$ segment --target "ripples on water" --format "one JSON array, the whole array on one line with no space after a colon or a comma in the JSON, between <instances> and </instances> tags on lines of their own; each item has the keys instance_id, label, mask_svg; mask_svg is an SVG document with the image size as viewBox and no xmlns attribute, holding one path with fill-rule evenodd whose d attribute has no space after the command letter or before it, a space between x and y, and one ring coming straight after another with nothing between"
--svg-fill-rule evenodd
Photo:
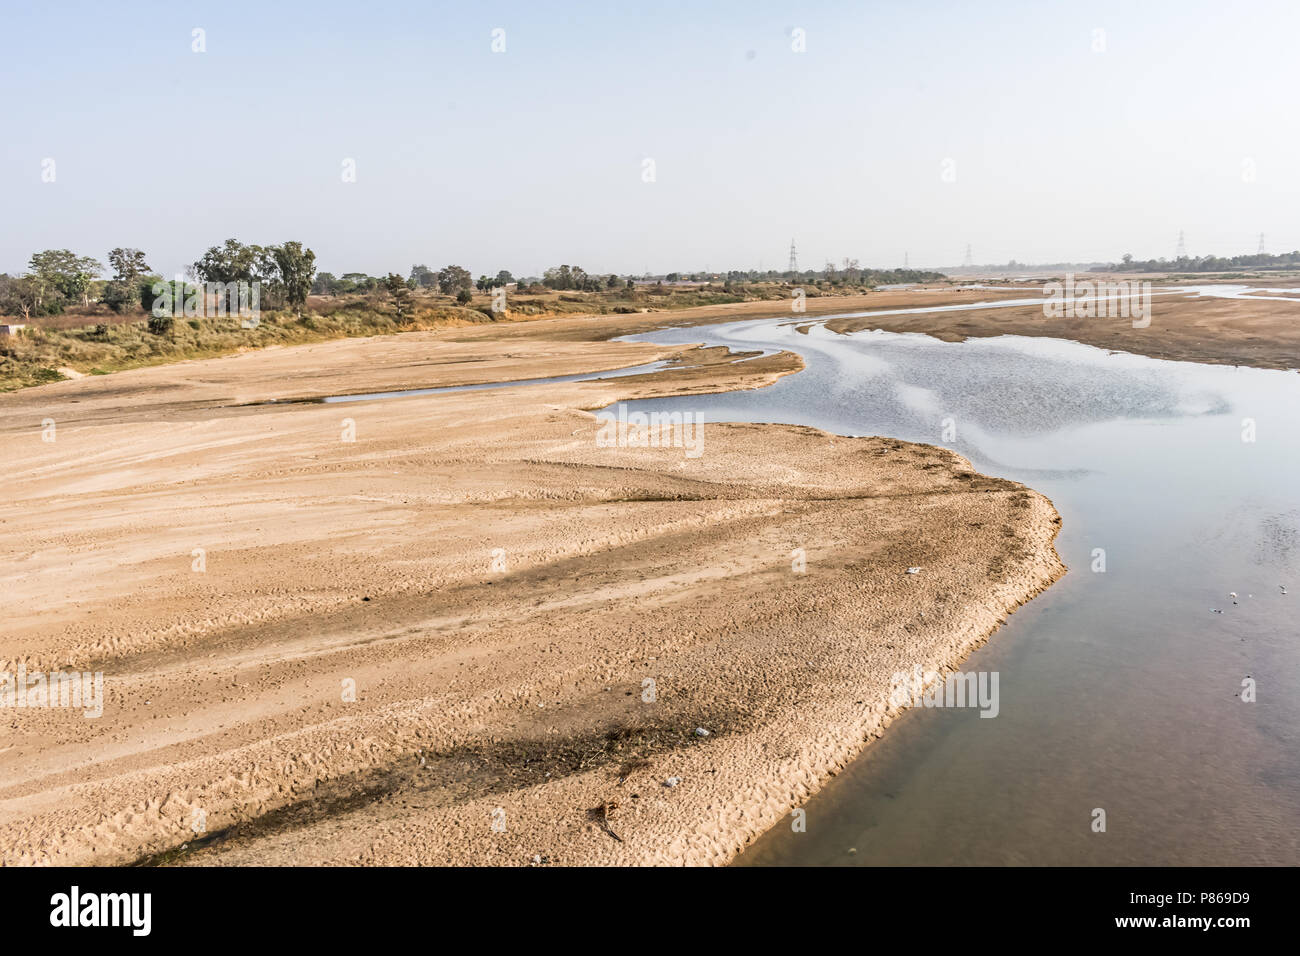
<instances>
[{"instance_id":1,"label":"ripples on water","mask_svg":"<svg viewBox=\"0 0 1300 956\"><path fill-rule=\"evenodd\" d=\"M807 833L777 827L741 857L740 863L843 864L1203 864L1300 863L1300 652L1295 601L1300 600L1300 376L1289 372L1167 362L1050 339L1006 336L947 343L923 335L876 332L836 335L817 325L803 336L785 319L658 331L639 340L797 350L808 368L761 390L628 403L642 410L692 410L706 421L794 422L848 435L878 434L952 447L986 472L1026 482L1052 499L1065 522L1057 546L1071 573L1020 611L963 669L1001 672L1001 713L993 720L978 719L974 710L910 710L849 769L807 804ZM1258 703L1242 703L1237 696L1247 674L1258 681ZM1092 809L1107 809L1108 832L1091 832ZM1106 573L1090 571L1096 547L1106 549ZM1243 442L1243 419L1253 419L1256 441ZM945 418L956 428L955 440L943 442Z\"/></svg>"}]
</instances>

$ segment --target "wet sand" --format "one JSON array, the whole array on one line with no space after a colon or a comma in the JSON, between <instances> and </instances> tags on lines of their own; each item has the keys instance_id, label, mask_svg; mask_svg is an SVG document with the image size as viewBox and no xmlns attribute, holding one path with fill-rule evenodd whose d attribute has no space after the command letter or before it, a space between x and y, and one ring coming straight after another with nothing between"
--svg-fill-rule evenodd
<instances>
[{"instance_id":1,"label":"wet sand","mask_svg":"<svg viewBox=\"0 0 1300 956\"><path fill-rule=\"evenodd\" d=\"M602 341L664 315L558 320L334 342L80 379L0 396L8 491L0 515L7 620L0 641L0 668L103 670L108 700L98 720L68 709L0 709L0 863L118 864L139 861L209 864L723 864L815 790L891 723L890 678L898 670L955 668L1012 610L1063 573L1052 543L1060 522L1047 499L1013 482L983 477L952 451L883 438L848 439L793 425L708 425L698 458L678 447L598 448L592 410L622 399L760 387L802 366L789 352L736 363L725 352ZM570 374L674 358L678 366L651 375L334 405L256 402ZM54 441L42 441L43 420L55 421Z\"/></svg>"}]
</instances>

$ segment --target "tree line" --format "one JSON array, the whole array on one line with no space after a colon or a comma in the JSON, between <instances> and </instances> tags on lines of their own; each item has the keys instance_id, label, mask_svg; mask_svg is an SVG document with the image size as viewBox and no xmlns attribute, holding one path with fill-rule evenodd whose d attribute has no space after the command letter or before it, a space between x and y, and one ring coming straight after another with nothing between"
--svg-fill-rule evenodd
<instances>
[{"instance_id":1,"label":"tree line","mask_svg":"<svg viewBox=\"0 0 1300 956\"><path fill-rule=\"evenodd\" d=\"M434 270L422 264L413 265L406 277L394 272L381 277L353 271L339 276L315 270L315 253L297 240L266 246L230 240L208 249L187 271L197 283L258 283L261 303L270 308L291 307L301 313L309 294L324 296L385 294L391 297L401 315L409 313L411 294L423 290L450 296L463 306L470 303L475 288L483 293L513 285L516 291L550 291L605 292L635 288L635 278L591 273L579 266L564 264L546 269L541 277L517 279L508 269L474 278L469 269L453 264ZM153 309L156 284L167 281L153 271L140 249L120 247L108 252L108 269L96 259L79 256L64 248L33 253L27 272L17 276L0 275L0 312L29 318L62 313L71 305L89 306L94 300L119 313ZM724 278L726 283L771 282L812 285L847 286L936 281L945 277L941 273L905 269L883 270L861 268L856 260L845 259L839 268L829 261L823 270L786 271L732 270L724 274L672 272L663 277L670 283L685 281L705 283ZM1300 252L1283 256L1236 257L1232 260L1179 260L1173 268L1187 269L1271 265L1297 264ZM1123 269L1155 269L1155 263L1135 263L1126 255Z\"/></svg>"},{"instance_id":2,"label":"tree line","mask_svg":"<svg viewBox=\"0 0 1300 956\"><path fill-rule=\"evenodd\" d=\"M108 271L96 258L78 256L68 249L47 250L31 255L27 272L17 276L0 275L0 311L26 317L62 314L71 305L89 306L93 299L118 313L152 309L156 298L155 287L167 281L153 271L140 249L120 247L108 252L110 276L106 281L97 281ZM313 284L315 254L296 240L268 246L246 245L230 238L221 246L210 247L188 270L198 283L260 283L262 300L274 307L287 305L300 311Z\"/></svg>"},{"instance_id":3,"label":"tree line","mask_svg":"<svg viewBox=\"0 0 1300 956\"><path fill-rule=\"evenodd\" d=\"M1291 269L1300 267L1300 250L1274 255L1263 253L1247 254L1230 257L1205 256L1201 257L1181 257L1170 260L1165 259L1137 260L1129 253L1123 255L1120 263L1113 263L1108 267L1114 271L1164 272L1224 272L1261 269Z\"/></svg>"}]
</instances>

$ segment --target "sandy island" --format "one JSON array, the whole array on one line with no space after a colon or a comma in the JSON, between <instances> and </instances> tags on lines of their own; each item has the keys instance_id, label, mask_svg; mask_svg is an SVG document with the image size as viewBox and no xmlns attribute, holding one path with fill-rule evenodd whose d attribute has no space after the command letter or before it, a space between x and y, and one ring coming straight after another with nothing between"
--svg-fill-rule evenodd
<instances>
[{"instance_id":1,"label":"sandy island","mask_svg":"<svg viewBox=\"0 0 1300 956\"><path fill-rule=\"evenodd\" d=\"M890 724L893 673L956 667L1013 610L1064 572L1052 544L1060 521L1048 500L1016 483L982 476L951 451L884 438L846 439L801 426L707 425L699 458L679 448L598 448L592 410L621 399L760 387L801 367L791 353L738 363L723 351L604 341L673 315L556 320L339 341L78 379L0 396L7 493L0 514L7 619L0 642L0 669L103 671L107 698L98 720L69 709L0 709L0 862L96 864L721 864L784 817ZM335 405L288 401L325 395L570 374L677 358L675 367L651 375Z\"/></svg>"}]
</instances>

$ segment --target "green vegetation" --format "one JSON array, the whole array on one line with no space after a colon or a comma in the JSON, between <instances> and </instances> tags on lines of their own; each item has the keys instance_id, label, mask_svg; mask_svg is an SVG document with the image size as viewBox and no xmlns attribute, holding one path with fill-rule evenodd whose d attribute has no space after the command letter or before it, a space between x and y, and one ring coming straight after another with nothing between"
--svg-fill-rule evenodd
<instances>
[{"instance_id":1,"label":"green vegetation","mask_svg":"<svg viewBox=\"0 0 1300 956\"><path fill-rule=\"evenodd\" d=\"M1109 265L1112 271L1201 273L1210 272L1229 272L1243 270L1291 270L1300 268L1300 250L1276 255L1261 253L1235 256L1228 258L1211 256L1199 257L1182 257L1171 260L1161 259L1138 261L1129 253L1124 254L1120 263Z\"/></svg>"},{"instance_id":2,"label":"green vegetation","mask_svg":"<svg viewBox=\"0 0 1300 956\"><path fill-rule=\"evenodd\" d=\"M861 270L855 261L801 273L734 271L722 274L672 272L661 278L595 274L571 263L552 267L539 277L518 278L506 268L474 279L469 269L452 263L437 270L413 264L409 276L315 273L315 254L296 240L266 247L230 239L205 251L189 270L195 281L168 281L153 273L142 250L119 246L108 253L111 278L98 279L105 269L98 261L61 249L34 253L27 273L14 277L0 274L0 314L20 316L29 327L0 339L0 391L61 380L63 368L100 376L121 369L231 353L243 349L419 329L550 316L657 312L714 304L788 300L797 288L809 297L863 293L879 282L926 282L944 278L935 272ZM246 301L231 293L246 284L251 297Z\"/></svg>"}]
</instances>

